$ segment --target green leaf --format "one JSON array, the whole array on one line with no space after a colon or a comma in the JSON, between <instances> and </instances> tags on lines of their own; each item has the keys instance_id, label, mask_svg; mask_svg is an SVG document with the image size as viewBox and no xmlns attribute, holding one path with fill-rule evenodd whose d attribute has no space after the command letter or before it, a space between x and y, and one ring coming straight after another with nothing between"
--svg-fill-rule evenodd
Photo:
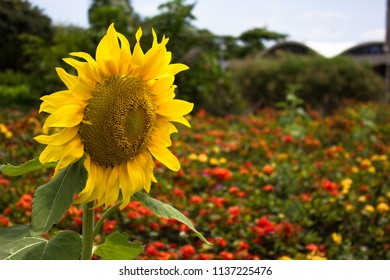
<instances>
[{"instance_id":1,"label":"green leaf","mask_svg":"<svg viewBox=\"0 0 390 280\"><path fill-rule=\"evenodd\" d=\"M106 260L131 260L136 258L140 254L144 251L144 246L137 241L133 242L129 242L129 234L124 233L115 232L107 236L104 243L97 246L94 254Z\"/></svg>"},{"instance_id":2,"label":"green leaf","mask_svg":"<svg viewBox=\"0 0 390 280\"><path fill-rule=\"evenodd\" d=\"M157 216L165 218L173 218L183 223L189 227L201 240L210 245L213 245L207 241L201 233L197 231L189 219L183 214L179 211L173 207L160 201L153 198L141 192L138 192L133 195L137 200L141 202L149 209L154 212Z\"/></svg>"},{"instance_id":3,"label":"green leaf","mask_svg":"<svg viewBox=\"0 0 390 280\"><path fill-rule=\"evenodd\" d=\"M80 235L72 231L60 231L54 238L50 240L37 236L30 237L26 236L20 236L19 238L15 238L10 241L5 243L1 243L0 248L0 259L7 260L76 260L80 258L82 243Z\"/></svg>"},{"instance_id":4,"label":"green leaf","mask_svg":"<svg viewBox=\"0 0 390 280\"><path fill-rule=\"evenodd\" d=\"M32 206L32 229L35 235L39 235L48 232L52 226L54 224L58 223L61 218L69 208L72 203L75 194L78 194L85 186L87 178L87 173L83 165L83 159L81 159L77 162L72 164L66 168L60 171L58 175L46 184L39 187L35 193Z\"/></svg>"},{"instance_id":5,"label":"green leaf","mask_svg":"<svg viewBox=\"0 0 390 280\"><path fill-rule=\"evenodd\" d=\"M2 245L13 240L18 239L25 237L31 237L31 225L16 225L12 227L0 227L0 244Z\"/></svg>"},{"instance_id":6,"label":"green leaf","mask_svg":"<svg viewBox=\"0 0 390 280\"><path fill-rule=\"evenodd\" d=\"M58 162L54 162L43 164L41 163L38 158L35 158L23 164L16 166L10 164L2 165L0 167L0 171L4 174L10 176L18 176L36 170L51 168L56 166Z\"/></svg>"}]
</instances>

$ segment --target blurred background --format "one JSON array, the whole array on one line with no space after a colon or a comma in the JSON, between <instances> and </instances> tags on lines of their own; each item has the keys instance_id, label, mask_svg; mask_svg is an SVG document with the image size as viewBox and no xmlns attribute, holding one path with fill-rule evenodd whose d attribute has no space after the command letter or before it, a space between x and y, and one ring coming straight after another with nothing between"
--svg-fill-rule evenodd
<instances>
[{"instance_id":1,"label":"blurred background","mask_svg":"<svg viewBox=\"0 0 390 280\"><path fill-rule=\"evenodd\" d=\"M94 55L97 45L111 23L134 44L134 33L142 25L144 35L141 42L144 50L149 49L152 41L151 30L155 29L160 39L163 34L169 37L168 50L172 51L173 62L186 63L191 69L176 76L177 98L195 102L194 112L188 117L192 129L177 125L181 133L173 135L173 151L180 161L182 169L174 174L156 161L155 174L158 181L151 189L152 196L173 206L190 218L198 230L214 245L210 247L201 241L184 225L174 220L160 219L136 200L120 211L115 212L105 223L95 241L98 243L115 230L128 233L131 239L146 244L141 259L390 259L390 179L389 52L389 0L317 0L236 1L146 0L0 0L0 163L19 164L37 156L43 148L32 138L42 133L43 114L38 114L39 97L65 89L54 68L59 66L74 74L74 70L61 60L71 52L80 51ZM30 223L33 195L38 186L48 182L54 172L48 169L35 171L20 177L0 176L0 226ZM46 235L51 236L59 229L81 231L82 209L73 204L61 221Z\"/></svg>"},{"instance_id":2,"label":"blurred background","mask_svg":"<svg viewBox=\"0 0 390 280\"><path fill-rule=\"evenodd\" d=\"M385 101L386 51L385 33L386 27L386 0L364 1L316 1L276 1L272 3L248 0L238 3L234 1L140 1L118 0L74 1L53 1L37 0L25 1L7 0L1 2L0 32L4 34L0 47L0 95L4 101L3 105L18 104L36 105L38 97L61 89L61 84L53 69L57 66L65 66L61 59L68 56L69 52L81 50L93 54L97 44L111 22L115 22L116 29L133 42L136 29L142 25L145 36L142 43L146 50L151 42L151 28L171 38L168 47L172 51L174 62L181 62L190 66L191 70L178 75L179 97L196 103L196 109L203 108L212 114L223 115L227 113L248 113L284 100L289 86L299 86L297 93L307 104L325 112L330 112L341 105L345 100L368 101Z\"/></svg>"}]
</instances>

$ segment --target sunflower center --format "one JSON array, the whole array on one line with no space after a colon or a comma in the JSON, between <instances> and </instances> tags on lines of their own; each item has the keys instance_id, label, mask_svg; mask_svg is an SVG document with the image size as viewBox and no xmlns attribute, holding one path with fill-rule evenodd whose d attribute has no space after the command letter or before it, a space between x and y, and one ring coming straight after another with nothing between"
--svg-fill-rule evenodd
<instances>
[{"instance_id":1,"label":"sunflower center","mask_svg":"<svg viewBox=\"0 0 390 280\"><path fill-rule=\"evenodd\" d=\"M84 120L80 126L79 132L83 141L85 149L91 157L91 159L102 166L108 167L117 165L125 161L131 160L139 154L146 148L150 138L155 119L156 106L153 102L150 91L142 79L138 77L125 76L119 77L118 76L107 78L102 83L97 85L92 99L89 102L84 114Z\"/></svg>"}]
</instances>

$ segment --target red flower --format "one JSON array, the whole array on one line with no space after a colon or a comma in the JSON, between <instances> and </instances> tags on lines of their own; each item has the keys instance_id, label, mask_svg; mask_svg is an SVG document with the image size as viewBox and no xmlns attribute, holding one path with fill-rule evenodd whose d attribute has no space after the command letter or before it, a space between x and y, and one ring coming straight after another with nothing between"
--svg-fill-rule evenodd
<instances>
[{"instance_id":1,"label":"red flower","mask_svg":"<svg viewBox=\"0 0 390 280\"><path fill-rule=\"evenodd\" d=\"M259 236L257 237L261 237L270 233L273 233L275 230L275 225L270 221L269 220L267 216L264 216L257 220L256 225L252 227L252 230Z\"/></svg>"},{"instance_id":2,"label":"red flower","mask_svg":"<svg viewBox=\"0 0 390 280\"><path fill-rule=\"evenodd\" d=\"M217 245L221 247L225 247L227 246L227 242L224 238L220 237L215 237L214 242Z\"/></svg>"},{"instance_id":3,"label":"red flower","mask_svg":"<svg viewBox=\"0 0 390 280\"><path fill-rule=\"evenodd\" d=\"M324 179L321 184L322 188L324 188L329 194L333 195L337 195L339 192L339 188L338 184L327 179Z\"/></svg>"},{"instance_id":4,"label":"red flower","mask_svg":"<svg viewBox=\"0 0 390 280\"><path fill-rule=\"evenodd\" d=\"M32 195L28 194L23 194L22 197L16 204L17 207L22 208L29 210L31 210L31 204L33 197L32 199Z\"/></svg>"},{"instance_id":5,"label":"red flower","mask_svg":"<svg viewBox=\"0 0 390 280\"><path fill-rule=\"evenodd\" d=\"M287 136L284 136L283 140L285 143L289 143L293 142L294 138L290 135L285 135Z\"/></svg>"},{"instance_id":6,"label":"red flower","mask_svg":"<svg viewBox=\"0 0 390 280\"><path fill-rule=\"evenodd\" d=\"M312 243L308 244L304 247L309 251L316 251L318 250L318 246Z\"/></svg>"},{"instance_id":7,"label":"red flower","mask_svg":"<svg viewBox=\"0 0 390 280\"><path fill-rule=\"evenodd\" d=\"M108 234L112 233L113 232L115 228L117 223L116 220L109 220L105 222L102 227L105 233Z\"/></svg>"},{"instance_id":8,"label":"red flower","mask_svg":"<svg viewBox=\"0 0 390 280\"><path fill-rule=\"evenodd\" d=\"M210 174L216 176L222 181L223 181L232 177L231 173L228 169L220 167L215 167L217 168L213 168L210 173L212 173Z\"/></svg>"},{"instance_id":9,"label":"red flower","mask_svg":"<svg viewBox=\"0 0 390 280\"><path fill-rule=\"evenodd\" d=\"M192 196L190 199L190 203L197 205L203 202L203 197L196 195Z\"/></svg>"},{"instance_id":10,"label":"red flower","mask_svg":"<svg viewBox=\"0 0 390 280\"><path fill-rule=\"evenodd\" d=\"M164 249L165 248L165 244L163 242L159 241L156 241L152 244L158 249Z\"/></svg>"},{"instance_id":11,"label":"red flower","mask_svg":"<svg viewBox=\"0 0 390 280\"><path fill-rule=\"evenodd\" d=\"M0 226L5 226L5 227L9 226L10 222L8 218L2 215L0 215Z\"/></svg>"},{"instance_id":12,"label":"red flower","mask_svg":"<svg viewBox=\"0 0 390 280\"><path fill-rule=\"evenodd\" d=\"M230 252L226 251L222 251L220 254L220 257L221 255L222 259L227 260L233 260L234 258L234 254Z\"/></svg>"},{"instance_id":13,"label":"red flower","mask_svg":"<svg viewBox=\"0 0 390 280\"><path fill-rule=\"evenodd\" d=\"M173 195L176 197L183 197L185 196L185 192L181 189L177 187L175 187L172 191Z\"/></svg>"},{"instance_id":14,"label":"red flower","mask_svg":"<svg viewBox=\"0 0 390 280\"><path fill-rule=\"evenodd\" d=\"M222 207L225 201L225 198L221 197L210 197L208 200L208 202L212 202L216 205L214 206L221 207Z\"/></svg>"},{"instance_id":15,"label":"red flower","mask_svg":"<svg viewBox=\"0 0 390 280\"><path fill-rule=\"evenodd\" d=\"M240 250L245 250L249 249L249 244L244 241L239 241L238 245Z\"/></svg>"},{"instance_id":16,"label":"red flower","mask_svg":"<svg viewBox=\"0 0 390 280\"><path fill-rule=\"evenodd\" d=\"M232 216L230 217L235 218L239 216L241 212L239 208L240 207L234 206L230 206L232 207L229 207L227 211L228 211L228 213Z\"/></svg>"},{"instance_id":17,"label":"red flower","mask_svg":"<svg viewBox=\"0 0 390 280\"><path fill-rule=\"evenodd\" d=\"M2 184L8 186L9 186L10 182L9 180L4 178L0 176L0 184Z\"/></svg>"},{"instance_id":18,"label":"red flower","mask_svg":"<svg viewBox=\"0 0 390 280\"><path fill-rule=\"evenodd\" d=\"M274 168L270 165L267 165L263 167L263 172L268 175L272 174L274 172Z\"/></svg>"},{"instance_id":19,"label":"red flower","mask_svg":"<svg viewBox=\"0 0 390 280\"><path fill-rule=\"evenodd\" d=\"M273 191L275 187L271 184L269 184L262 187L263 191L268 192L272 192Z\"/></svg>"},{"instance_id":20,"label":"red flower","mask_svg":"<svg viewBox=\"0 0 390 280\"><path fill-rule=\"evenodd\" d=\"M148 244L145 249L145 253L151 256L154 256L158 254L158 251L155 245L151 244Z\"/></svg>"},{"instance_id":21,"label":"red flower","mask_svg":"<svg viewBox=\"0 0 390 280\"><path fill-rule=\"evenodd\" d=\"M182 256L184 259L188 259L193 255L197 252L196 251L195 248L191 245L184 245L184 246L180 248L179 252Z\"/></svg>"}]
</instances>

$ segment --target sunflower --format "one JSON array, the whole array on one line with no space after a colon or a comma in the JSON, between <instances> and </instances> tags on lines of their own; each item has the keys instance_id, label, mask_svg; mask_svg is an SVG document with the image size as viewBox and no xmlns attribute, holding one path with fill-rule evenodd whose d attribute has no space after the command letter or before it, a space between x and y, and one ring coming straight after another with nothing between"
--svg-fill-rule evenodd
<instances>
[{"instance_id":1,"label":"sunflower","mask_svg":"<svg viewBox=\"0 0 390 280\"><path fill-rule=\"evenodd\" d=\"M151 182L157 182L153 173L154 165L154 158L173 171L180 170L180 163L168 148L172 145L170 135L178 131L173 123L179 123L191 127L185 117L193 108L193 104L182 100L175 99L174 77L179 72L189 68L183 64L171 64L171 53L166 50L168 39L164 35L160 43L153 29L153 45L145 54L140 45L142 33L141 27L136 33L136 43L131 53L129 41L111 25L96 48L96 59L83 52L74 52L69 54L75 58L64 58L65 62L77 70L77 75L71 75L62 68L56 68L57 73L68 89L44 97L39 111L49 113L42 129L54 128L59 132L47 135L40 135L34 138L38 142L47 145L39 157L40 163L58 162L54 174L85 156L84 165L89 175L85 187L81 192L75 203L96 201L95 206L107 206L115 202L121 194L123 200L121 208L128 204L132 195L142 189L150 192Z\"/></svg>"}]
</instances>

